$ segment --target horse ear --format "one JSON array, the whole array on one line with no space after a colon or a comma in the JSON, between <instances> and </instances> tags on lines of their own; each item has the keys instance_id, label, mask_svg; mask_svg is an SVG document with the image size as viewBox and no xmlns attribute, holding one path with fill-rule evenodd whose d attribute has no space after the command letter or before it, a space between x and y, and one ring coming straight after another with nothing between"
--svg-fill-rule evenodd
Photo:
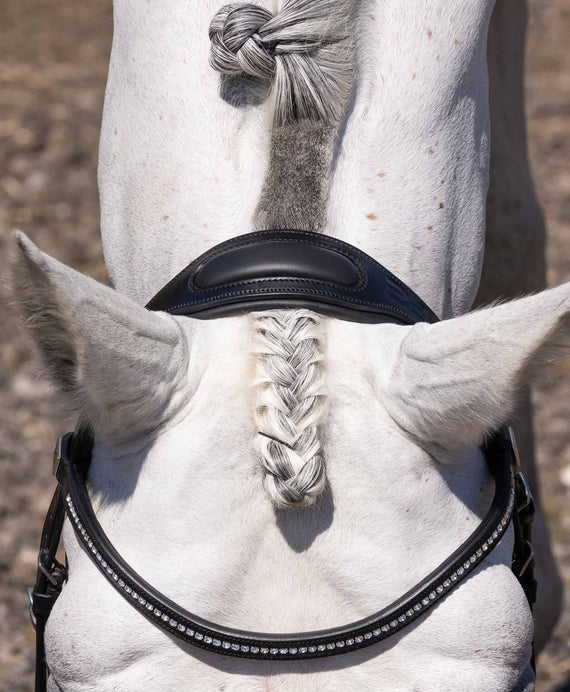
<instances>
[{"instance_id":1,"label":"horse ear","mask_svg":"<svg viewBox=\"0 0 570 692\"><path fill-rule=\"evenodd\" d=\"M39 349L51 379L65 394L70 404L88 417L97 432L116 442L152 429L169 418L181 403L180 383L184 383L187 372L186 339L177 321L169 315L150 312L123 295L73 270L41 252L24 234L16 233L11 261L12 273L11 294Z\"/></svg>"},{"instance_id":2,"label":"horse ear","mask_svg":"<svg viewBox=\"0 0 570 692\"><path fill-rule=\"evenodd\" d=\"M518 396L535 372L554 360L557 353L570 352L570 283L535 295L476 311L460 317L432 325L419 324L411 328L401 343L391 374L384 386L386 404L391 415L400 426L416 439L448 449L480 443L486 434L506 422L518 402Z\"/></svg>"}]
</instances>

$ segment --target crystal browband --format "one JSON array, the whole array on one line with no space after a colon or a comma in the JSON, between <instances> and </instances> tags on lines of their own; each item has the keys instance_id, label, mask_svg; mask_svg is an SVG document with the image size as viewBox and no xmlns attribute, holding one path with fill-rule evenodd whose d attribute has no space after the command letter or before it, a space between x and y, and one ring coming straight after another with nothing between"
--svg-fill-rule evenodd
<instances>
[{"instance_id":1,"label":"crystal browband","mask_svg":"<svg viewBox=\"0 0 570 692\"><path fill-rule=\"evenodd\" d=\"M182 640L204 649L225 655L259 659L302 659L323 657L363 648L385 639L399 631L425 613L464 579L496 546L512 518L515 505L515 475L516 461L506 431L496 434L487 450L487 461L495 477L496 492L490 509L480 525L454 554L418 585L394 603L369 618L339 628L296 634L266 634L236 630L214 624L188 612L159 592L138 575L122 558L109 541L94 514L85 483L71 453L72 433L63 437L58 445L57 476L65 496L66 511L77 536L93 562L114 588L147 619Z\"/></svg>"}]
</instances>

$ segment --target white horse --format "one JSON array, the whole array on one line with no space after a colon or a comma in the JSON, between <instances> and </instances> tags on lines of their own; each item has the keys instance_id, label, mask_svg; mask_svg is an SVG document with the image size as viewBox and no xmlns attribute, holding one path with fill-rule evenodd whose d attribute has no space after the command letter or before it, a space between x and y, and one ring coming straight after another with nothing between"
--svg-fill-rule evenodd
<instances>
[{"instance_id":1,"label":"white horse","mask_svg":"<svg viewBox=\"0 0 570 692\"><path fill-rule=\"evenodd\" d=\"M483 251L489 158L489 119L485 51L492 1L403 3L394 1L292 0L259 3L267 10L221 10L219 0L198 3L115 1L115 31L101 142L100 183L106 261L116 291L101 285L48 258L20 234L14 260L15 292L52 377L95 428L96 441L88 484L102 527L123 556L148 581L189 610L220 624L253 631L298 632L337 626L377 612L423 578L469 536L487 507L493 488L478 444L508 418L531 372L568 341L570 285L466 315L477 291ZM146 621L107 584L66 526L69 579L49 619L46 636L51 690L353 690L531 689L534 678L529 664L533 627L526 599L510 569L511 530L487 559L429 614L384 642L330 659L285 662L227 658L180 643ZM205 321L148 312L141 306L172 276L206 248L252 229L280 226L318 229L361 247L412 286L444 321L433 326L363 325L321 317L309 311L281 311Z\"/></svg>"}]
</instances>

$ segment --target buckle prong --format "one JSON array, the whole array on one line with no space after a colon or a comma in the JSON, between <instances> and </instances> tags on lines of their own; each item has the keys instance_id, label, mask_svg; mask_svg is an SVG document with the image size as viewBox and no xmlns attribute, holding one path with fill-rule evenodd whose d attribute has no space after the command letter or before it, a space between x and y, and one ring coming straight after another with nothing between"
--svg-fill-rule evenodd
<instances>
[{"instance_id":1,"label":"buckle prong","mask_svg":"<svg viewBox=\"0 0 570 692\"><path fill-rule=\"evenodd\" d=\"M53 561L53 567L47 564L46 561L48 557L48 550L44 548L38 552L38 561L37 563L39 571L45 576L52 585L58 587L66 580L66 570L65 566L55 559Z\"/></svg>"},{"instance_id":2,"label":"buckle prong","mask_svg":"<svg viewBox=\"0 0 570 692\"><path fill-rule=\"evenodd\" d=\"M27 594L29 602L29 613L31 621L35 630L37 626L37 622L36 617L34 611L34 587L27 587Z\"/></svg>"},{"instance_id":3,"label":"buckle prong","mask_svg":"<svg viewBox=\"0 0 570 692\"><path fill-rule=\"evenodd\" d=\"M535 557L534 551L531 542L525 539L525 544L528 550L528 554L527 557L522 565L518 574L518 578L522 577L530 565L534 563Z\"/></svg>"},{"instance_id":4,"label":"buckle prong","mask_svg":"<svg viewBox=\"0 0 570 692\"><path fill-rule=\"evenodd\" d=\"M518 471L515 475L515 479L520 485L519 487L517 483L517 489L522 486L523 493L517 492L517 510L519 514L528 507L533 501L532 494L526 478L522 471ZM522 497L522 502L518 501Z\"/></svg>"},{"instance_id":5,"label":"buckle prong","mask_svg":"<svg viewBox=\"0 0 570 692\"><path fill-rule=\"evenodd\" d=\"M519 453L515 434L513 429L510 425L508 428L508 437L515 461L515 468L519 469L521 464L520 461L520 457Z\"/></svg>"},{"instance_id":6,"label":"buckle prong","mask_svg":"<svg viewBox=\"0 0 570 692\"><path fill-rule=\"evenodd\" d=\"M53 475L57 477L60 465L62 462L62 444L63 438L59 437L56 443L53 455L53 460L52 471Z\"/></svg>"}]
</instances>

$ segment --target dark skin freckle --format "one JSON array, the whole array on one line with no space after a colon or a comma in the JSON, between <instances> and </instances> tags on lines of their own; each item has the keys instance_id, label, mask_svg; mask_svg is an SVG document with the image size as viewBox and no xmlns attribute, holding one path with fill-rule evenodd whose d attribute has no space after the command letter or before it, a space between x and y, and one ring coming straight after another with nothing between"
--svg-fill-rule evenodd
<instances>
[{"instance_id":1,"label":"dark skin freckle","mask_svg":"<svg viewBox=\"0 0 570 692\"><path fill-rule=\"evenodd\" d=\"M378 172L377 177L381 178L385 177L386 174L383 172Z\"/></svg>"},{"instance_id":2,"label":"dark skin freckle","mask_svg":"<svg viewBox=\"0 0 570 692\"><path fill-rule=\"evenodd\" d=\"M366 219L367 218L371 220L375 220L377 219L377 215L373 213L370 213L366 215Z\"/></svg>"},{"instance_id":3,"label":"dark skin freckle","mask_svg":"<svg viewBox=\"0 0 570 692\"><path fill-rule=\"evenodd\" d=\"M439 205L439 209L443 209L444 207L444 206L443 202L440 202Z\"/></svg>"},{"instance_id":4,"label":"dark skin freckle","mask_svg":"<svg viewBox=\"0 0 570 692\"><path fill-rule=\"evenodd\" d=\"M427 35L429 39L431 39L433 35L433 33L431 29L428 29L427 31Z\"/></svg>"}]
</instances>

